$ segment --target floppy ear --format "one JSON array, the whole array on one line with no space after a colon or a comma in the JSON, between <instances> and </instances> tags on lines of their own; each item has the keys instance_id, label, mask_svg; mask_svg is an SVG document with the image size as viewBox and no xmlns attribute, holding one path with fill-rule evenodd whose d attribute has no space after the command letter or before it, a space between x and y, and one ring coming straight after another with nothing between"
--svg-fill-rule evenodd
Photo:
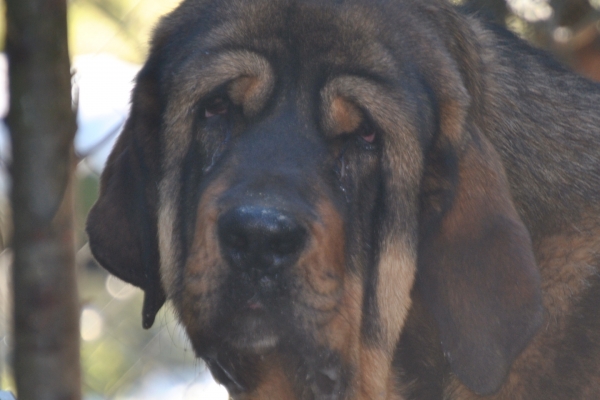
<instances>
[{"instance_id":1,"label":"floppy ear","mask_svg":"<svg viewBox=\"0 0 600 400\"><path fill-rule=\"evenodd\" d=\"M117 277L143 289L145 293L143 312L143 325L146 329L151 327L157 313L165 301L166 297L160 281L157 230L157 182L158 178L160 109L158 102L157 85L149 63L138 75L136 87L133 94L131 112L124 129L111 153L101 178L99 198L89 214L87 222L87 229L91 251L100 264Z\"/></svg>"},{"instance_id":2,"label":"floppy ear","mask_svg":"<svg viewBox=\"0 0 600 400\"><path fill-rule=\"evenodd\" d=\"M513 203L507 178L499 155L485 136L484 74L486 69L482 64L480 46L469 22L456 14L449 3L422 3L432 23L449 33L440 37L441 49L437 54L439 60L432 65L440 67L429 79L434 83L439 111L439 130L428 152L421 192L421 208L416 289L420 291L437 322L444 352L454 373L473 391L480 394L490 394L500 389L514 360L524 348L542 323L543 315L539 273L534 256L530 236Z\"/></svg>"},{"instance_id":3,"label":"floppy ear","mask_svg":"<svg viewBox=\"0 0 600 400\"><path fill-rule=\"evenodd\" d=\"M512 363L534 334L541 323L543 311L541 300L540 281L529 234L518 214L512 201L506 176L498 154L473 123L463 120L461 124L442 123L442 129L429 154L423 182L418 257L417 289L421 291L438 324L443 348L453 371L470 389L481 394L489 394L499 390ZM450 125L459 128L460 132L449 129Z\"/></svg>"}]
</instances>

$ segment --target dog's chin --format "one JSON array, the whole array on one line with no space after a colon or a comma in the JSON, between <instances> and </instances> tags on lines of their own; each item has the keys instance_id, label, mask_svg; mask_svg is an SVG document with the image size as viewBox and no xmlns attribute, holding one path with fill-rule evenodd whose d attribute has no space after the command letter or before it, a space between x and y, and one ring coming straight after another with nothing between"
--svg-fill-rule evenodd
<instances>
[{"instance_id":1,"label":"dog's chin","mask_svg":"<svg viewBox=\"0 0 600 400\"><path fill-rule=\"evenodd\" d=\"M226 340L231 348L241 352L261 355L269 352L276 348L280 341L280 338L273 327L271 321L263 315L251 313L251 314L236 317L232 322L232 328Z\"/></svg>"},{"instance_id":2,"label":"dog's chin","mask_svg":"<svg viewBox=\"0 0 600 400\"><path fill-rule=\"evenodd\" d=\"M236 338L230 341L230 344L232 348L241 352L246 353L261 355L266 354L276 348L279 342L279 337L276 335L266 335L268 336L252 337L245 337L245 336Z\"/></svg>"}]
</instances>

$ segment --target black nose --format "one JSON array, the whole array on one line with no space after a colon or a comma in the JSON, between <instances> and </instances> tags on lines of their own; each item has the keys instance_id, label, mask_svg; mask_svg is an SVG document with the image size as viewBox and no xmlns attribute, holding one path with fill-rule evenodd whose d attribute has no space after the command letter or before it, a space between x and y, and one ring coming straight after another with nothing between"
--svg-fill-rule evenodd
<instances>
[{"instance_id":1,"label":"black nose","mask_svg":"<svg viewBox=\"0 0 600 400\"><path fill-rule=\"evenodd\" d=\"M254 206L242 206L230 210L220 217L218 223L218 235L223 255L230 264L234 267L257 271L261 274L275 274L279 269L295 262L305 245L307 238L307 231L295 218L277 209Z\"/></svg>"}]
</instances>

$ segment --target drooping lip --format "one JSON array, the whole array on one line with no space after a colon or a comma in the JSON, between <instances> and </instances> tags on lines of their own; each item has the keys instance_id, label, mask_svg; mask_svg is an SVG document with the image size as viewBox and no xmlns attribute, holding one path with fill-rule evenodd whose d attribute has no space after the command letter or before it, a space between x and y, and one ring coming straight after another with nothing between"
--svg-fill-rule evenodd
<instances>
[{"instance_id":1,"label":"drooping lip","mask_svg":"<svg viewBox=\"0 0 600 400\"><path fill-rule=\"evenodd\" d=\"M251 303L239 314L232 318L229 331L225 338L225 340L230 347L243 353L258 354L264 354L276 348L280 341L280 336L273 317L268 314L260 302L256 301Z\"/></svg>"},{"instance_id":2,"label":"drooping lip","mask_svg":"<svg viewBox=\"0 0 600 400\"><path fill-rule=\"evenodd\" d=\"M280 337L274 334L268 335L263 335L259 337L251 338L239 337L234 339L230 341L230 345L235 349L240 351L240 352L253 354L260 355L266 354L275 349L279 343Z\"/></svg>"}]
</instances>

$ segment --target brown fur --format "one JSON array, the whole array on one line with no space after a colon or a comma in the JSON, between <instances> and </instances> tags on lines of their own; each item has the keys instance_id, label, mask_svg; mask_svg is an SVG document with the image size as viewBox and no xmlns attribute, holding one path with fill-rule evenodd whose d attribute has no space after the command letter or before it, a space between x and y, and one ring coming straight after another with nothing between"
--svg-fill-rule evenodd
<instances>
[{"instance_id":1,"label":"brown fur","mask_svg":"<svg viewBox=\"0 0 600 400\"><path fill-rule=\"evenodd\" d=\"M214 303L210 297L214 297L213 291L219 286L220 281L226 272L226 266L220 256L220 252L214 228L218 214L218 208L217 204L218 197L226 187L226 183L217 182L203 194L198 207L198 215L196 223L195 236L190 250L190 254L185 267L182 279L178 282L172 270L167 270L162 273L164 287L172 293L181 293L178 306L181 311L180 316L185 326L192 330L196 327L206 324L212 313L218 311L211 307ZM198 318L198 316L205 316L207 320Z\"/></svg>"},{"instance_id":2,"label":"brown fur","mask_svg":"<svg viewBox=\"0 0 600 400\"><path fill-rule=\"evenodd\" d=\"M274 399L284 399L293 398L294 394L290 377L286 376L280 360L275 356L268 356L261 365L264 370L260 372L266 377L262 381L263 383L251 392L243 395L239 396L240 400L259 400L271 398Z\"/></svg>"},{"instance_id":3,"label":"brown fur","mask_svg":"<svg viewBox=\"0 0 600 400\"><path fill-rule=\"evenodd\" d=\"M459 12L440 0L347 1L280 0L186 0L157 27L150 56L137 81L131 115L103 174L100 198L88 220L91 249L107 270L145 290L144 326L149 326L166 297L172 301L197 353L236 399L358 400L595 399L600 395L600 282L600 86L567 71L506 32Z\"/></svg>"}]
</instances>

